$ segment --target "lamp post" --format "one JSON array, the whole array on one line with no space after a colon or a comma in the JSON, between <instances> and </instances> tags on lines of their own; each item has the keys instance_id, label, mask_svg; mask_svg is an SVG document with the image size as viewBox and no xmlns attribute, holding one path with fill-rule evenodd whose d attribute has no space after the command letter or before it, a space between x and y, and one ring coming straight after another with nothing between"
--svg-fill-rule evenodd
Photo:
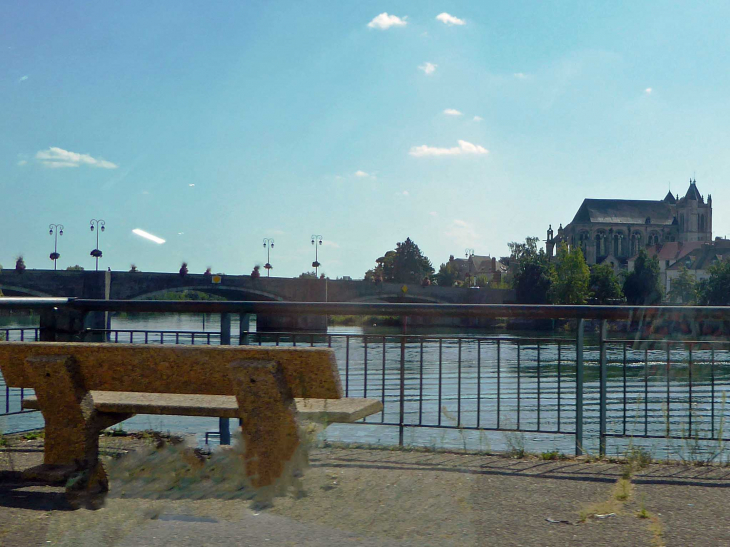
<instances>
[{"instance_id":1,"label":"lamp post","mask_svg":"<svg viewBox=\"0 0 730 547\"><path fill-rule=\"evenodd\" d=\"M315 248L315 260L312 264L313 267L315 267L315 276L319 277L318 276L318 268L320 264L318 261L318 245L321 246L323 238L321 235L311 235L311 243Z\"/></svg>"},{"instance_id":2,"label":"lamp post","mask_svg":"<svg viewBox=\"0 0 730 547\"><path fill-rule=\"evenodd\" d=\"M54 236L54 252L50 254L50 258L54 263L54 272L57 268L57 259L60 258L60 254L57 251L57 246L58 236L63 234L64 226L61 224L49 224L49 234Z\"/></svg>"},{"instance_id":3,"label":"lamp post","mask_svg":"<svg viewBox=\"0 0 730 547\"><path fill-rule=\"evenodd\" d=\"M473 248L466 248L465 251L465 256L467 259L473 256L475 252ZM472 287L472 281L469 270L468 272L467 270L468 281L468 285ZM468 268L468 263L467 266Z\"/></svg>"},{"instance_id":4,"label":"lamp post","mask_svg":"<svg viewBox=\"0 0 730 547\"><path fill-rule=\"evenodd\" d=\"M90 222L90 229L92 232L96 231L96 245L95 249L90 252L91 256L95 257L96 263L96 271L98 271L98 260L102 257L102 253L99 249L99 232L105 232L105 221L102 219L92 219Z\"/></svg>"},{"instance_id":5,"label":"lamp post","mask_svg":"<svg viewBox=\"0 0 730 547\"><path fill-rule=\"evenodd\" d=\"M270 277L270 271L272 267L270 263L270 251L274 246L274 238L263 238L263 247L267 249L267 262L264 267L267 271L267 277Z\"/></svg>"}]
</instances>

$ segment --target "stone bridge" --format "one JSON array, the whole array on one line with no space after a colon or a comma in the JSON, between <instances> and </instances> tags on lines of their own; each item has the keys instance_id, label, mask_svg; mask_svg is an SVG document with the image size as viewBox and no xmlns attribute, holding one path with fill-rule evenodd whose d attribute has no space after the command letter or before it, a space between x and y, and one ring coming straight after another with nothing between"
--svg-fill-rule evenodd
<instances>
[{"instance_id":1,"label":"stone bridge","mask_svg":"<svg viewBox=\"0 0 730 547\"><path fill-rule=\"evenodd\" d=\"M402 284L390 283L375 284L356 280L333 280L267 277L252 279L250 275L235 275L209 276L198 274L157 273L135 272L27 270L20 274L14 270L0 270L0 289L7 296L67 297L121 300L146 299L163 299L165 293L192 290L220 296L228 300L315 302L393 302L499 304L514 302L514 291L501 289L467 289L451 287L408 285L404 292ZM270 327L315 328L310 322L324 319L311 317Z\"/></svg>"}]
</instances>

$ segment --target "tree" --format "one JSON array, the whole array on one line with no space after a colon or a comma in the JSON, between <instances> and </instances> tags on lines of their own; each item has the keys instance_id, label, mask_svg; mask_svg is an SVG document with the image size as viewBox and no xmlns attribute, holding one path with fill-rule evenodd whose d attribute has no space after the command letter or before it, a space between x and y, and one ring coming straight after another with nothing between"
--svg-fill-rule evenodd
<instances>
[{"instance_id":1,"label":"tree","mask_svg":"<svg viewBox=\"0 0 730 547\"><path fill-rule=\"evenodd\" d=\"M179 275L182 277L185 277L188 273L188 266L187 262L183 262L179 271Z\"/></svg>"},{"instance_id":2,"label":"tree","mask_svg":"<svg viewBox=\"0 0 730 547\"><path fill-rule=\"evenodd\" d=\"M68 271L82 271L85 269L78 264L73 266L69 266L65 269Z\"/></svg>"},{"instance_id":3,"label":"tree","mask_svg":"<svg viewBox=\"0 0 730 547\"><path fill-rule=\"evenodd\" d=\"M253 269L250 275L252 279L254 279L255 280L260 278L260 266L258 265L256 265Z\"/></svg>"},{"instance_id":4,"label":"tree","mask_svg":"<svg viewBox=\"0 0 730 547\"><path fill-rule=\"evenodd\" d=\"M396 249L389 251L376 260L376 267L366 272L365 279L376 280L380 277L383 281L401 283L420 283L424 277L433 275L434 270L429 259L423 255L420 248L408 237L404 242L397 243Z\"/></svg>"},{"instance_id":5,"label":"tree","mask_svg":"<svg viewBox=\"0 0 730 547\"><path fill-rule=\"evenodd\" d=\"M558 249L557 260L549 293L549 298L552 303L558 304L581 305L586 303L589 295L589 288L590 270L586 263L581 249L577 247L569 250L567 244L563 242Z\"/></svg>"},{"instance_id":6,"label":"tree","mask_svg":"<svg viewBox=\"0 0 730 547\"><path fill-rule=\"evenodd\" d=\"M139 273L140 271L135 264L131 264L129 272L132 273Z\"/></svg>"},{"instance_id":7,"label":"tree","mask_svg":"<svg viewBox=\"0 0 730 547\"><path fill-rule=\"evenodd\" d=\"M589 289L592 294L593 301L598 304L611 304L623 298L623 292L618 279L611 265L604 263L592 267L590 272Z\"/></svg>"},{"instance_id":8,"label":"tree","mask_svg":"<svg viewBox=\"0 0 730 547\"><path fill-rule=\"evenodd\" d=\"M16 262L15 269L17 273L21 274L26 270L26 266L22 255L20 255L16 260Z\"/></svg>"},{"instance_id":9,"label":"tree","mask_svg":"<svg viewBox=\"0 0 730 547\"><path fill-rule=\"evenodd\" d=\"M538 238L528 237L524 244L512 242L508 244L511 252L510 261L516 262L516 266L512 284L515 290L518 303L527 304L544 304L548 302L548 294L553 281L553 269L543 249L537 250L537 244Z\"/></svg>"},{"instance_id":10,"label":"tree","mask_svg":"<svg viewBox=\"0 0 730 547\"><path fill-rule=\"evenodd\" d=\"M304 272L298 276L301 279L317 279L317 274L313 271L307 271L309 272Z\"/></svg>"},{"instance_id":11,"label":"tree","mask_svg":"<svg viewBox=\"0 0 730 547\"><path fill-rule=\"evenodd\" d=\"M207 267L203 275L207 277L212 277L212 269L211 267Z\"/></svg>"},{"instance_id":12,"label":"tree","mask_svg":"<svg viewBox=\"0 0 730 547\"><path fill-rule=\"evenodd\" d=\"M698 284L697 291L697 300L700 305L722 306L726 306L730 305L730 261L718 261L711 265L708 269L710 276L707 280L704 280Z\"/></svg>"},{"instance_id":13,"label":"tree","mask_svg":"<svg viewBox=\"0 0 730 547\"><path fill-rule=\"evenodd\" d=\"M623 286L623 291L628 304L637 305L655 305L661 302L663 292L659 278L660 272L659 262L657 258L649 258L645 250L641 249L637 257L635 263L634 270L626 276Z\"/></svg>"},{"instance_id":14,"label":"tree","mask_svg":"<svg viewBox=\"0 0 730 547\"><path fill-rule=\"evenodd\" d=\"M458 278L458 271L454 265L451 261L446 263L442 263L439 269L439 271L435 276L437 282L439 286L448 287L452 287Z\"/></svg>"},{"instance_id":15,"label":"tree","mask_svg":"<svg viewBox=\"0 0 730 547\"><path fill-rule=\"evenodd\" d=\"M693 303L696 297L696 291L697 285L695 277L692 275L686 267L682 266L678 277L671 282L670 290L668 293L668 298L671 303L687 305Z\"/></svg>"}]
</instances>

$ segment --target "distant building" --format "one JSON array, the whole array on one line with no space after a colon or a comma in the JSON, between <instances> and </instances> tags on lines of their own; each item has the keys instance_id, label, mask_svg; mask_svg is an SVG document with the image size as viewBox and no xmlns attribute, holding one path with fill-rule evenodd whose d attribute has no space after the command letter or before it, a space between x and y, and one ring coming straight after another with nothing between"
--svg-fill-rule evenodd
<instances>
[{"instance_id":1,"label":"distant building","mask_svg":"<svg viewBox=\"0 0 730 547\"><path fill-rule=\"evenodd\" d=\"M547 230L546 250L549 257L554 256L558 245L564 242L571 248L580 247L588 264L610 263L615 269L627 267L630 259L642 249L659 248L669 243L679 244L674 258L687 243L712 242L712 199L709 194L706 201L697 188L696 180L690 179L689 187L684 197L674 196L669 192L663 200L585 199L571 222L563 228L562 223L555 235L551 226Z\"/></svg>"},{"instance_id":2,"label":"distant building","mask_svg":"<svg viewBox=\"0 0 730 547\"><path fill-rule=\"evenodd\" d=\"M713 242L703 243L686 253L672 264L666 267L665 278L665 289L668 293L674 280L678 278L683 268L686 268L690 274L692 274L696 281L701 281L710 277L709 271L709 267L717 262L730 260L730 240L717 237Z\"/></svg>"},{"instance_id":3,"label":"distant building","mask_svg":"<svg viewBox=\"0 0 730 547\"><path fill-rule=\"evenodd\" d=\"M463 281L469 278L475 278L478 276L484 276L488 277L490 282L501 283L503 275L507 272L507 266L494 257L489 256L471 255L467 258L461 258L455 259L452 254L449 258L449 263L454 267L457 272L459 281Z\"/></svg>"}]
</instances>

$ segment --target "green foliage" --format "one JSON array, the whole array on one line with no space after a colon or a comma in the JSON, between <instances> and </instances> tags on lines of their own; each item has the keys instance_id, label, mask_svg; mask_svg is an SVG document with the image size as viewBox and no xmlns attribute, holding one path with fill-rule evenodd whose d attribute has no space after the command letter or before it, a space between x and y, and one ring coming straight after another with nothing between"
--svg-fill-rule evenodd
<instances>
[{"instance_id":1,"label":"green foliage","mask_svg":"<svg viewBox=\"0 0 730 547\"><path fill-rule=\"evenodd\" d=\"M482 288L487 287L491 285L492 281L490 276L486 274L480 274L475 277L474 286Z\"/></svg>"},{"instance_id":2,"label":"green foliage","mask_svg":"<svg viewBox=\"0 0 730 547\"><path fill-rule=\"evenodd\" d=\"M435 276L437 282L439 286L450 287L454 285L458 278L458 272L456 268L452 262L442 263L438 272Z\"/></svg>"},{"instance_id":3,"label":"green foliage","mask_svg":"<svg viewBox=\"0 0 730 547\"><path fill-rule=\"evenodd\" d=\"M84 269L84 268L77 264L77 265L67 267L66 270L69 271L83 271Z\"/></svg>"},{"instance_id":4,"label":"green foliage","mask_svg":"<svg viewBox=\"0 0 730 547\"><path fill-rule=\"evenodd\" d=\"M607 304L612 303L623 298L623 293L621 285L610 264L604 263L605 264L596 265L591 268L589 283L589 289L592 293L592 297L597 304Z\"/></svg>"},{"instance_id":5,"label":"green foliage","mask_svg":"<svg viewBox=\"0 0 730 547\"><path fill-rule=\"evenodd\" d=\"M663 293L659 278L660 270L659 263L657 258L649 258L645 250L641 249L636 260L634 270L626 276L623 286L623 291L629 305L655 305L661 302Z\"/></svg>"},{"instance_id":6,"label":"green foliage","mask_svg":"<svg viewBox=\"0 0 730 547\"><path fill-rule=\"evenodd\" d=\"M44 439L45 437L45 433L42 429L37 431L31 431L24 434L22 435L23 439L28 440L33 440Z\"/></svg>"},{"instance_id":7,"label":"green foliage","mask_svg":"<svg viewBox=\"0 0 730 547\"><path fill-rule=\"evenodd\" d=\"M301 279L317 279L317 274L313 271L307 271L309 272L304 272L298 276Z\"/></svg>"},{"instance_id":8,"label":"green foliage","mask_svg":"<svg viewBox=\"0 0 730 547\"><path fill-rule=\"evenodd\" d=\"M185 301L223 301L226 299L221 296L209 294L204 292L192 290L184 290L182 291L168 291L159 296L147 298L149 300L162 300Z\"/></svg>"},{"instance_id":9,"label":"green foliage","mask_svg":"<svg viewBox=\"0 0 730 547\"><path fill-rule=\"evenodd\" d=\"M686 267L682 266L678 277L672 281L668 297L671 303L688 305L693 303L696 297L696 285L697 285L695 277L690 273Z\"/></svg>"},{"instance_id":10,"label":"green foliage","mask_svg":"<svg viewBox=\"0 0 730 547\"><path fill-rule=\"evenodd\" d=\"M548 294L553 281L553 269L543 249L537 250L537 244L538 238L528 237L524 244L512 242L508 244L512 254L510 258L518 262L513 279L513 286L515 290L518 303L525 304L544 304L548 302Z\"/></svg>"},{"instance_id":11,"label":"green foliage","mask_svg":"<svg viewBox=\"0 0 730 547\"><path fill-rule=\"evenodd\" d=\"M709 279L703 281L698 284L696 293L699 305L724 306L730 305L730 261L718 261L711 265L708 269L710 275Z\"/></svg>"},{"instance_id":12,"label":"green foliage","mask_svg":"<svg viewBox=\"0 0 730 547\"><path fill-rule=\"evenodd\" d=\"M586 303L589 295L589 285L590 271L586 263L580 248L574 247L571 251L563 241L559 247L552 281L549 292L550 302L557 304L565 304L580 305Z\"/></svg>"},{"instance_id":13,"label":"green foliage","mask_svg":"<svg viewBox=\"0 0 730 547\"><path fill-rule=\"evenodd\" d=\"M421 283L424 277L429 277L433 274L434 270L429 259L423 255L417 244L408 238L403 242L397 243L396 249L387 253L376 260L376 267L365 273L365 280L381 281L401 283Z\"/></svg>"}]
</instances>

